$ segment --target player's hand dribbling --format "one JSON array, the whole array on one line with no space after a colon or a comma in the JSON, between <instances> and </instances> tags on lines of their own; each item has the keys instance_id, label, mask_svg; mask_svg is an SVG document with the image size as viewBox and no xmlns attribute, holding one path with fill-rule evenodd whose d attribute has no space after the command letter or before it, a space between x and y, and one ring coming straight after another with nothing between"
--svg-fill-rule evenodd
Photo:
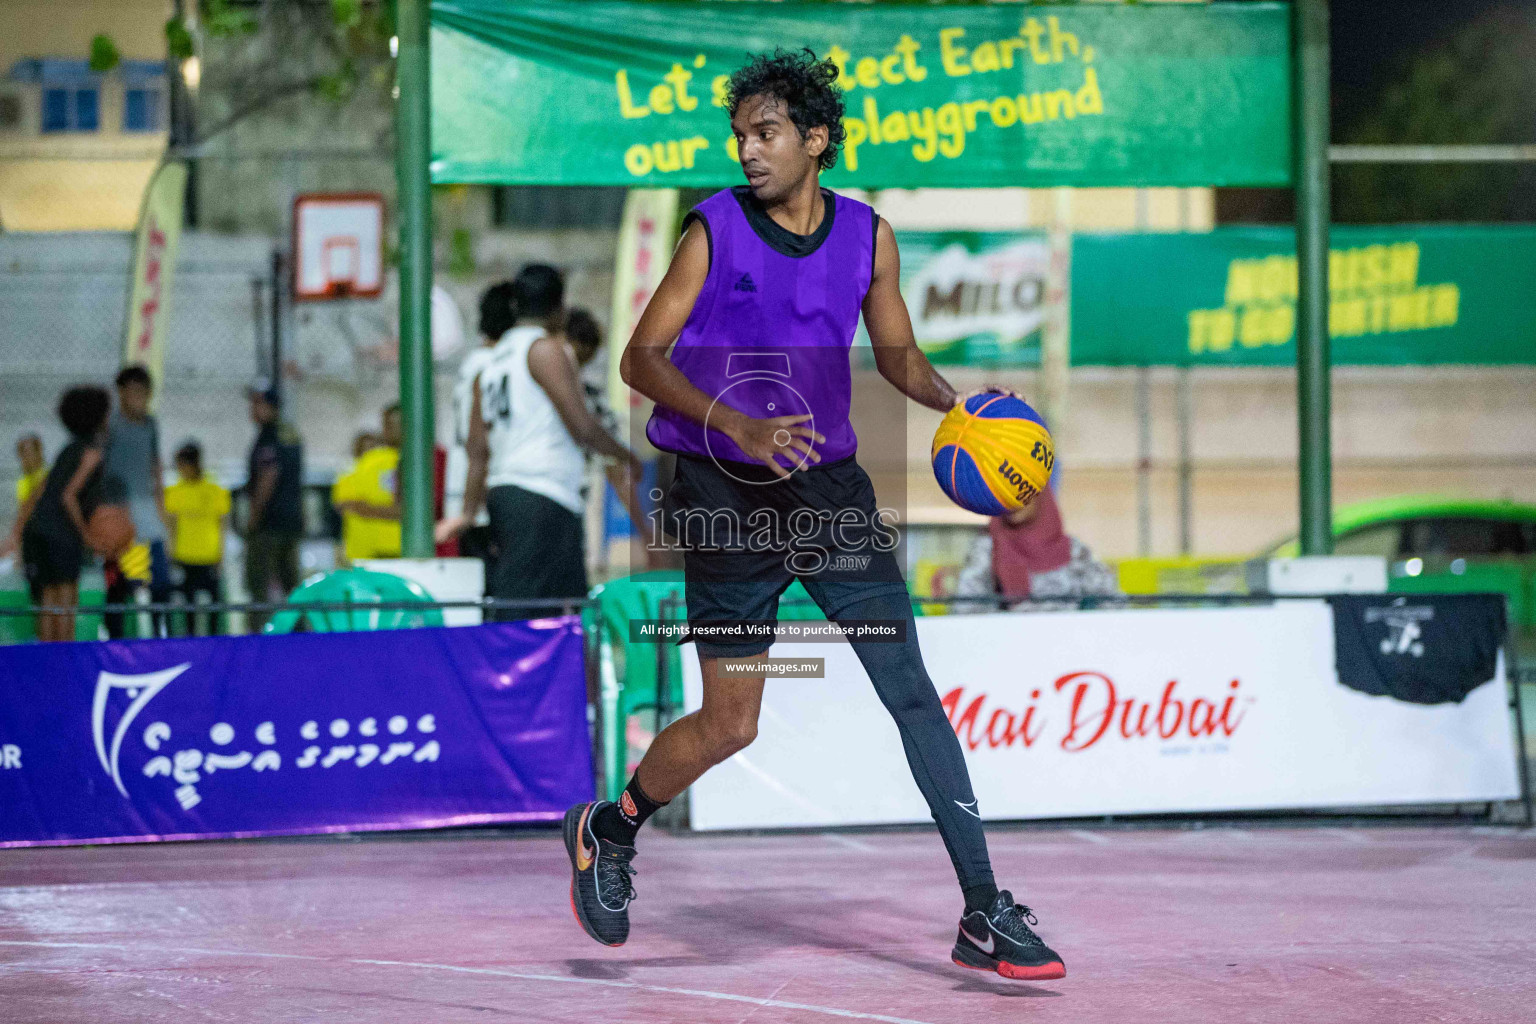
<instances>
[{"instance_id":1,"label":"player's hand dribbling","mask_svg":"<svg viewBox=\"0 0 1536 1024\"><path fill-rule=\"evenodd\" d=\"M795 468L812 465L820 461L820 456L812 445L826 442L824 437L806 422L813 419L811 413L762 419L744 418L742 425L730 433L731 438L748 456L767 465L781 478L787 478Z\"/></svg>"}]
</instances>

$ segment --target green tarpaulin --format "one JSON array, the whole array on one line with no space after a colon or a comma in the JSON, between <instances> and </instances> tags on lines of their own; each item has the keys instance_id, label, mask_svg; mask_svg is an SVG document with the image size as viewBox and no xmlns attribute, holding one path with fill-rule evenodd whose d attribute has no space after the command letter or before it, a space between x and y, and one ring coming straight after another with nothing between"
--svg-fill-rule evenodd
<instances>
[{"instance_id":1,"label":"green tarpaulin","mask_svg":"<svg viewBox=\"0 0 1536 1024\"><path fill-rule=\"evenodd\" d=\"M1294 232L1287 228L1222 228L1206 234L1081 235L1074 238L1072 260L1072 362L1119 365L1296 365L1294 305L1297 285ZM1437 226L1333 227L1330 258L1330 325L1334 364L1536 364L1536 228L1525 226Z\"/></svg>"},{"instance_id":2,"label":"green tarpaulin","mask_svg":"<svg viewBox=\"0 0 1536 1024\"><path fill-rule=\"evenodd\" d=\"M667 187L722 186L740 182L727 116L721 106L725 78L751 51L806 46L839 62L847 109L844 156L823 181L831 187L1131 186L1284 185L1290 177L1289 8L1275 3L1116 5L956 4L575 0L432 0L432 177L439 182Z\"/></svg>"}]
</instances>

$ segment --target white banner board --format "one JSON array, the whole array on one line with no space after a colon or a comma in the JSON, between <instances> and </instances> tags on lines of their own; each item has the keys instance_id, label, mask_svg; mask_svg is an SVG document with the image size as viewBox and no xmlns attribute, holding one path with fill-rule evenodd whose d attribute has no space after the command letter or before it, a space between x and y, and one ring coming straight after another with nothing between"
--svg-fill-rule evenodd
<instances>
[{"instance_id":1,"label":"white banner board","mask_svg":"<svg viewBox=\"0 0 1536 1024\"><path fill-rule=\"evenodd\" d=\"M1324 601L1293 601L1255 608L1131 610L933 617L916 620L925 662L963 746L983 818L997 820L1097 815L1488 801L1519 798L1517 763L1501 663L1497 684L1479 686L1460 704L1422 706L1348 690L1335 679L1332 611ZM772 657L825 657L826 679L769 679L756 743L706 774L691 790L690 813L694 829L827 826L930 821L926 805L910 777L899 737L856 657L847 644L780 644ZM683 658L686 708L701 707L702 684L696 657Z\"/></svg>"}]
</instances>

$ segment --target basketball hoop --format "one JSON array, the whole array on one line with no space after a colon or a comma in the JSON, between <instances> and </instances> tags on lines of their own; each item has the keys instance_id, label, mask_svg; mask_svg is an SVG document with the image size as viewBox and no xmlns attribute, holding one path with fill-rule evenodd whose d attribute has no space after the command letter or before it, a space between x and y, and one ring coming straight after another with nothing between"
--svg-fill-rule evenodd
<instances>
[{"instance_id":1,"label":"basketball hoop","mask_svg":"<svg viewBox=\"0 0 1536 1024\"><path fill-rule=\"evenodd\" d=\"M383 261L383 199L376 193L325 193L297 196L294 205L294 299L312 301L378 297L382 291Z\"/></svg>"}]
</instances>

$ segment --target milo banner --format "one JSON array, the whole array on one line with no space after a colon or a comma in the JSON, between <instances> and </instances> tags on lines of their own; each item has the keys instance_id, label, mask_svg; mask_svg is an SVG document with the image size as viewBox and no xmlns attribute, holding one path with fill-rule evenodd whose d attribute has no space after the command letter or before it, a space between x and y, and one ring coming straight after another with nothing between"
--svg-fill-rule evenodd
<instances>
[{"instance_id":1,"label":"milo banner","mask_svg":"<svg viewBox=\"0 0 1536 1024\"><path fill-rule=\"evenodd\" d=\"M374 632L11 646L0 648L0 846L278 835L558 819L566 807L593 794L580 626L574 617L467 627Z\"/></svg>"},{"instance_id":2,"label":"milo banner","mask_svg":"<svg viewBox=\"0 0 1536 1024\"><path fill-rule=\"evenodd\" d=\"M1073 249L1072 292L1073 362L1080 364L1294 365L1297 280L1294 233L1289 227L1222 228L1205 234L1128 234L1076 236ZM1329 262L1332 357L1335 364L1536 364L1536 226L1420 226L1333 227Z\"/></svg>"},{"instance_id":3,"label":"milo banner","mask_svg":"<svg viewBox=\"0 0 1536 1024\"><path fill-rule=\"evenodd\" d=\"M1050 299L1052 248L1048 233L988 232L903 232L896 233L901 256L901 288L908 305L918 346L937 364L1039 365L1042 336L1056 311ZM859 343L868 343L861 324Z\"/></svg>"},{"instance_id":4,"label":"milo banner","mask_svg":"<svg viewBox=\"0 0 1536 1024\"><path fill-rule=\"evenodd\" d=\"M432 175L439 182L669 187L725 185L741 177L724 105L727 77L753 51L806 47L836 63L847 109L843 158L823 180L831 187L1008 186L1285 185L1290 174L1289 5L1276 3L989 5L890 3L643 2L636 0L432 0Z\"/></svg>"}]
</instances>

